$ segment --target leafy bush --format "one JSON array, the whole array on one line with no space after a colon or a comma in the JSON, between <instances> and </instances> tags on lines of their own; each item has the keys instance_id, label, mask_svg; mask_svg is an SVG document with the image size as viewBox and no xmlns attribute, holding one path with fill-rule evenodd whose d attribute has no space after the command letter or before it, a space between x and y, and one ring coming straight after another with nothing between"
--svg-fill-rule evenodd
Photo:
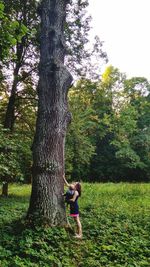
<instances>
[{"instance_id":1,"label":"leafy bush","mask_svg":"<svg viewBox=\"0 0 150 267\"><path fill-rule=\"evenodd\" d=\"M30 140L28 141L27 137L26 140L22 140L20 135L16 133L11 134L13 133L8 129L4 129L0 124L0 181L5 182L23 181L25 177L27 172L27 168L30 169L31 163L31 153L29 143L30 145Z\"/></svg>"}]
</instances>

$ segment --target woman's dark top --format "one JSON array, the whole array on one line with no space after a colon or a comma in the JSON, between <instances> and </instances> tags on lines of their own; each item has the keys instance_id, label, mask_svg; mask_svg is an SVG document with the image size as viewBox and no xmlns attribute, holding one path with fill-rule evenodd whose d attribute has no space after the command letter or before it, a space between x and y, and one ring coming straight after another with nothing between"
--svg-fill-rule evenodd
<instances>
[{"instance_id":1,"label":"woman's dark top","mask_svg":"<svg viewBox=\"0 0 150 267\"><path fill-rule=\"evenodd\" d=\"M65 199L66 203L70 205L70 216L77 216L79 213L78 198L79 196L76 197L75 201L70 201L70 199L72 199L75 193L75 191L70 189L68 190L67 191L65 195Z\"/></svg>"},{"instance_id":2,"label":"woman's dark top","mask_svg":"<svg viewBox=\"0 0 150 267\"><path fill-rule=\"evenodd\" d=\"M77 196L75 200L76 201L70 201L70 216L75 216L79 214L78 198L80 196Z\"/></svg>"}]
</instances>

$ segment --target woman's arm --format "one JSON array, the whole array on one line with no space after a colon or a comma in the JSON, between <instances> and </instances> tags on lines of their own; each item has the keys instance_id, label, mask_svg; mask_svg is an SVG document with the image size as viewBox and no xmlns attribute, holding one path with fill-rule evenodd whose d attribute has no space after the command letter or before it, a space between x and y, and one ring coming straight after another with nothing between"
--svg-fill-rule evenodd
<instances>
[{"instance_id":1,"label":"woman's arm","mask_svg":"<svg viewBox=\"0 0 150 267\"><path fill-rule=\"evenodd\" d=\"M65 176L66 175L63 175L63 178L65 185L69 187L71 185L66 181Z\"/></svg>"}]
</instances>

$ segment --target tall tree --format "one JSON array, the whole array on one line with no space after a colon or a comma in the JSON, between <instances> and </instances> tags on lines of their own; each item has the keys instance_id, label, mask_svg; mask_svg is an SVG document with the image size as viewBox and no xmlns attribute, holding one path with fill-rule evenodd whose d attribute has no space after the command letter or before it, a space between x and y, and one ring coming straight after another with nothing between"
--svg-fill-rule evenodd
<instances>
[{"instance_id":1,"label":"tall tree","mask_svg":"<svg viewBox=\"0 0 150 267\"><path fill-rule=\"evenodd\" d=\"M23 85L24 81L32 75L35 68L35 62L33 59L33 55L35 55L35 51L36 33L35 29L38 25L38 21L37 16L35 12L36 8L35 1L6 0L3 6L5 16L2 17L2 21L1 38L5 45L5 37L6 35L7 49L6 51L5 46L2 50L1 64L2 74L2 80L7 82L7 92L8 92L7 96L8 101L6 106L5 104L5 113L3 117L3 122L4 128L9 129L13 131L14 126L17 115L17 105L16 100L19 100L18 95L18 91L22 90ZM3 176L4 182L2 187L5 187L3 191L7 194L8 186L8 179ZM0 41L0 48L4 44ZM9 21L9 27L6 25ZM8 27L8 32L6 31Z\"/></svg>"},{"instance_id":2,"label":"tall tree","mask_svg":"<svg viewBox=\"0 0 150 267\"><path fill-rule=\"evenodd\" d=\"M4 127L13 130L15 119L15 115L16 101L18 88L25 79L32 74L33 70L35 67L35 61L33 60L33 56L35 53L34 45L35 43L35 33L34 28L37 27L38 21L37 17L35 14L36 7L34 1L27 1L13 0L9 1L5 0L5 11L9 16L12 20L16 20L18 24L18 31L20 31L23 24L26 30L26 31L22 37L16 41L16 45L11 48L11 52L13 56L9 58L9 62L7 60L7 67L9 63L10 72L12 72L12 78L10 91L10 95L8 103L5 117L4 122Z\"/></svg>"},{"instance_id":3,"label":"tall tree","mask_svg":"<svg viewBox=\"0 0 150 267\"><path fill-rule=\"evenodd\" d=\"M88 80L81 79L69 92L69 105L72 115L72 122L68 130L67 134L65 152L66 150L65 156L65 160L66 172L73 180L76 179L80 180L86 179L89 172L90 161L92 157L95 152L95 143L93 139L95 138L95 129L98 123L98 117L96 116L96 112L93 108L94 94L97 89L97 82L92 82Z\"/></svg>"},{"instance_id":4,"label":"tall tree","mask_svg":"<svg viewBox=\"0 0 150 267\"><path fill-rule=\"evenodd\" d=\"M32 90L28 90L28 100L29 104L33 106L34 110L35 103L33 95L35 96L35 90L37 82L36 66L39 60L39 48L38 38L39 18L36 11L36 0L9 0L5 0L5 9L3 3L0 7L1 12L0 15L3 19L3 26L1 30L0 46L3 50L2 54L4 59L2 63L1 84L5 82L8 84L5 86L7 93L7 101L4 101L2 106L3 112L2 121L5 127L10 129L15 133L18 122L23 119L24 120L26 102L26 85L29 81L32 86ZM66 13L67 15L65 26L66 50L66 64L71 70L75 77L82 75L94 78L97 77L97 72L92 72L93 67L90 60L91 54L96 56L96 58L100 57L102 60L106 58L106 54L102 50L102 44L97 38L92 51L89 54L89 49L85 49L88 42L88 35L90 27L90 17L88 17L86 9L88 5L88 0L70 0L70 5L68 5ZM4 16L4 9L7 16ZM30 128L34 129L35 124ZM1 89L5 88L1 85ZM94 62L94 67L95 66L95 59ZM100 69L96 67L97 70Z\"/></svg>"},{"instance_id":5,"label":"tall tree","mask_svg":"<svg viewBox=\"0 0 150 267\"><path fill-rule=\"evenodd\" d=\"M38 94L39 98L38 109L38 114L36 128L36 132L33 145L33 166L32 171L33 177L31 198L28 213L28 217L30 218L46 219L50 225L66 225L66 217L63 196L63 189L64 185L62 176L64 172L64 145L67 126L71 118L69 111L68 113L67 96L68 90L72 82L72 77L64 65L65 48L64 35L64 26L67 0L42 0L40 7L41 26L40 49L39 82L38 87Z\"/></svg>"}]
</instances>

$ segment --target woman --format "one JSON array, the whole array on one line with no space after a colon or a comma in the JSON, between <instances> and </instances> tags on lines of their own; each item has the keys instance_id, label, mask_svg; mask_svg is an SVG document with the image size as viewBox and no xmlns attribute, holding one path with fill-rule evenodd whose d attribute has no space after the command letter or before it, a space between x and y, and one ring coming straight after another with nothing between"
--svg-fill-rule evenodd
<instances>
[{"instance_id":1,"label":"woman","mask_svg":"<svg viewBox=\"0 0 150 267\"><path fill-rule=\"evenodd\" d=\"M76 182L69 184L66 180L64 175L63 177L65 184L69 189L66 194L67 195L68 193L68 197L69 195L70 193L70 197L68 199L67 203L68 202L70 206L70 216L73 217L76 223L77 227L77 232L75 236L77 238L82 238L82 227L79 216L79 210L78 199L81 195L81 184L78 182Z\"/></svg>"}]
</instances>

